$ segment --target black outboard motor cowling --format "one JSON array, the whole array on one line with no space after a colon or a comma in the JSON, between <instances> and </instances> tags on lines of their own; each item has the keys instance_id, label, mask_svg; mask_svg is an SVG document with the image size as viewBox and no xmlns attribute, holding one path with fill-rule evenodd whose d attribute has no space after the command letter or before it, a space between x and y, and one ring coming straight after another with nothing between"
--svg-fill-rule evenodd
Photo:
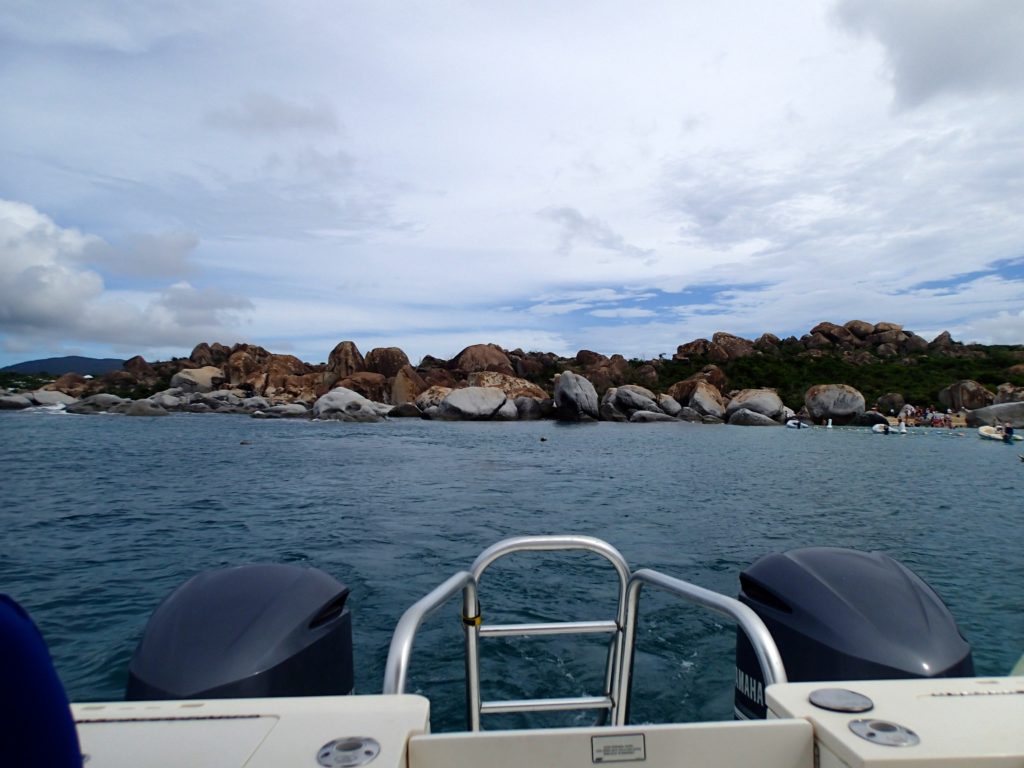
<instances>
[{"instance_id":1,"label":"black outboard motor cowling","mask_svg":"<svg viewBox=\"0 0 1024 768\"><path fill-rule=\"evenodd\" d=\"M164 600L151 617L130 664L126 700L140 700L331 695L350 694L354 686L351 614L344 605L350 589L320 570L280 564L264 564L205 571L187 581Z\"/></svg>"},{"instance_id":2,"label":"black outboard motor cowling","mask_svg":"<svg viewBox=\"0 0 1024 768\"><path fill-rule=\"evenodd\" d=\"M905 566L883 554L820 546L766 555L741 573L739 600L754 610L764 622L778 646L790 682L974 676L971 650L944 603L928 585ZM764 678L752 648L743 631L737 628L735 714L742 719L765 719Z\"/></svg>"}]
</instances>

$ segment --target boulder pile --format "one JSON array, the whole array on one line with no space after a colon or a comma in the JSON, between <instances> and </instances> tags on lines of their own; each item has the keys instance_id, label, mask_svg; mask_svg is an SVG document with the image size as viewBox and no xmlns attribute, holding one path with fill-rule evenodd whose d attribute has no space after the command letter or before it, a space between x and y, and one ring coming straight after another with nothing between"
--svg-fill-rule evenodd
<instances>
[{"instance_id":1,"label":"boulder pile","mask_svg":"<svg viewBox=\"0 0 1024 768\"><path fill-rule=\"evenodd\" d=\"M264 419L301 418L363 422L402 417L444 420L544 420L646 423L675 421L752 426L777 426L794 417L820 424L870 424L907 407L902 393L886 393L869 410L862 393L843 383L821 383L808 387L801 402L785 404L777 391L768 387L729 389L726 369L739 360L786 354L811 360L830 355L859 366L921 354L968 358L981 353L953 340L947 331L929 341L894 323L870 323L854 320L841 325L822 321L801 337L780 338L767 333L752 341L723 331L679 345L673 358L700 370L669 384L669 360L638 361L582 349L569 359L549 353L506 350L495 344L471 344L449 360L426 356L415 366L400 347L378 347L363 355L352 340L341 341L331 350L325 363L312 364L250 344L200 343L188 357L151 363L136 355L121 370L96 379L69 373L33 392L0 392L0 409L63 408L72 413L114 412L140 416L157 416L176 411L200 413L241 413ZM1024 387L1007 382L993 392L973 380L961 380L943 389L936 398L945 407L979 413L977 420L987 419L987 409L1024 403ZM1008 375L1018 380L1024 375L1024 363L1008 369ZM1014 422L1019 408L1000 409Z\"/></svg>"}]
</instances>

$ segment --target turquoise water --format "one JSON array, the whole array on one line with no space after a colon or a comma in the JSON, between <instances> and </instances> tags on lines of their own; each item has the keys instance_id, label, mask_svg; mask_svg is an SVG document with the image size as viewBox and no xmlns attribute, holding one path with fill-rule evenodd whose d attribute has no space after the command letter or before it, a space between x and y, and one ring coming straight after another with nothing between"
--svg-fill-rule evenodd
<instances>
[{"instance_id":1,"label":"turquoise water","mask_svg":"<svg viewBox=\"0 0 1024 768\"><path fill-rule=\"evenodd\" d=\"M925 430L904 436L879 436L867 430L786 430L671 424L450 423L398 420L372 425L254 420L245 416L175 415L160 419L20 413L0 415L1 588L26 605L44 633L69 694L76 700L121 699L130 657L150 613L164 596L199 570L249 562L287 562L320 567L352 588L358 692L379 692L390 633L404 609L499 538L519 534L576 533L602 537L618 548L633 568L650 567L727 594L737 593L737 573L766 552L819 544L883 551L917 571L944 598L974 649L977 674L1005 674L1024 650L1024 471L1013 450L962 431ZM649 589L642 600L632 715L636 722L731 718L732 627ZM537 569L551 558L531 553L487 572L480 592L486 618L497 622L611 618L612 574L590 555L570 558L549 575ZM597 644L571 645L569 638L523 639L484 645L484 698L597 694L604 651ZM459 728L463 721L463 672L457 604L429 619L415 646L409 688L431 696L435 730Z\"/></svg>"}]
</instances>

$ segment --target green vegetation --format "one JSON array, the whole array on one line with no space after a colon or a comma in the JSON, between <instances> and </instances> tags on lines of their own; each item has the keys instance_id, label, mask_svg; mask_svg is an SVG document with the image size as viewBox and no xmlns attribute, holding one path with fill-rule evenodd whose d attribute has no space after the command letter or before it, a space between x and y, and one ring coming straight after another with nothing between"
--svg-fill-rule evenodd
<instances>
[{"instance_id":1,"label":"green vegetation","mask_svg":"<svg viewBox=\"0 0 1024 768\"><path fill-rule=\"evenodd\" d=\"M1024 376L1011 376L1007 369L1022 362L1021 350L1010 347L970 347L967 351L970 356L954 357L924 354L902 358L876 359L866 364L854 364L833 353L815 357L784 351L776 355L757 355L719 364L728 379L728 389L775 388L785 404L799 407L808 388L816 384L847 384L859 390L870 405L883 395L894 392L902 394L906 401L917 405L938 404L938 392L956 381L971 379L994 391L999 384L1009 382L1018 386L1024 385ZM662 389L699 371L712 361L693 357L689 362L667 361L661 366L659 380Z\"/></svg>"},{"instance_id":2,"label":"green vegetation","mask_svg":"<svg viewBox=\"0 0 1024 768\"><path fill-rule=\"evenodd\" d=\"M54 381L58 377L45 373L31 374L6 371L0 371L0 388L6 389L10 391L29 391L38 389L45 385Z\"/></svg>"}]
</instances>

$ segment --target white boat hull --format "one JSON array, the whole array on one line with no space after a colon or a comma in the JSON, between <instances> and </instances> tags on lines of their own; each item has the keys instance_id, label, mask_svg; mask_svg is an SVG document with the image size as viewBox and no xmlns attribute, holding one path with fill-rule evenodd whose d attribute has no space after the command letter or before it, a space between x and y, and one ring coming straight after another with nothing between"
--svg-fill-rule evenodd
<instances>
[{"instance_id":1,"label":"white boat hull","mask_svg":"<svg viewBox=\"0 0 1024 768\"><path fill-rule=\"evenodd\" d=\"M1003 430L1001 428L989 426L983 426L978 428L979 438L993 440L1001 442L1010 442L1005 438ZM1013 434L1010 441L1020 441L1024 440L1024 436Z\"/></svg>"}]
</instances>

